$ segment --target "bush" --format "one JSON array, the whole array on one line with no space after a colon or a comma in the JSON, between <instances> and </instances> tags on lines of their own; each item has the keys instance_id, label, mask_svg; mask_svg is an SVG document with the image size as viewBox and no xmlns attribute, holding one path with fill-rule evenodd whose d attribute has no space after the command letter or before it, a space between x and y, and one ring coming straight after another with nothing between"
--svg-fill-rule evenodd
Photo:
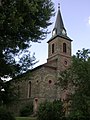
<instances>
[{"instance_id":1,"label":"bush","mask_svg":"<svg viewBox=\"0 0 90 120\"><path fill-rule=\"evenodd\" d=\"M90 120L90 117L86 116L77 117L73 116L74 117L68 117L67 120Z\"/></svg>"},{"instance_id":2,"label":"bush","mask_svg":"<svg viewBox=\"0 0 90 120\"><path fill-rule=\"evenodd\" d=\"M56 101L56 100L53 102L47 102L40 104L37 115L37 119L40 120L61 120L64 115L62 104L63 103L59 100Z\"/></svg>"},{"instance_id":3,"label":"bush","mask_svg":"<svg viewBox=\"0 0 90 120\"><path fill-rule=\"evenodd\" d=\"M5 109L6 108L0 107L0 120L15 120L15 118L12 113Z\"/></svg>"},{"instance_id":4,"label":"bush","mask_svg":"<svg viewBox=\"0 0 90 120\"><path fill-rule=\"evenodd\" d=\"M72 111L71 109L70 113L68 117L68 120L90 120L90 113L89 115L88 110L86 111L85 112L83 108L82 110L82 106L81 109L77 107L80 105L77 106L72 108ZM83 106L84 106L84 105L83 104ZM88 107L87 106L87 108L88 108Z\"/></svg>"},{"instance_id":5,"label":"bush","mask_svg":"<svg viewBox=\"0 0 90 120\"><path fill-rule=\"evenodd\" d=\"M25 117L32 115L33 111L33 104L34 103L30 102L28 103L21 108L20 112L20 116Z\"/></svg>"}]
</instances>

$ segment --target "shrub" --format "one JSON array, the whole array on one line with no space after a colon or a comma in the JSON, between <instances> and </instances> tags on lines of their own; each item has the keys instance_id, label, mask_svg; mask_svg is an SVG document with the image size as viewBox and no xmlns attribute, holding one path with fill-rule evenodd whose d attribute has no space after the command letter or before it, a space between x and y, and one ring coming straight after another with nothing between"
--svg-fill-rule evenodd
<instances>
[{"instance_id":1,"label":"shrub","mask_svg":"<svg viewBox=\"0 0 90 120\"><path fill-rule=\"evenodd\" d=\"M47 102L47 101L44 103L40 104L37 115L37 119L40 120L61 120L64 115L62 104L63 103L59 100L56 101L56 100L53 102Z\"/></svg>"},{"instance_id":2,"label":"shrub","mask_svg":"<svg viewBox=\"0 0 90 120\"><path fill-rule=\"evenodd\" d=\"M25 117L30 116L33 112L33 104L34 103L30 102L28 103L21 108L20 112L20 116Z\"/></svg>"},{"instance_id":3,"label":"shrub","mask_svg":"<svg viewBox=\"0 0 90 120\"><path fill-rule=\"evenodd\" d=\"M15 118L12 113L5 109L6 108L0 107L0 120L15 120Z\"/></svg>"}]
</instances>

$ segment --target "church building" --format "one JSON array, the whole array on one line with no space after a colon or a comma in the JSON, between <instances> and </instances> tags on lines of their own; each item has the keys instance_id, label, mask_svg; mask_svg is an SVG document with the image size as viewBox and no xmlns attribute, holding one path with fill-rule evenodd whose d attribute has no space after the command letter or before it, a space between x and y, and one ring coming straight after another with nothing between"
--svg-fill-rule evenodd
<instances>
[{"instance_id":1,"label":"church building","mask_svg":"<svg viewBox=\"0 0 90 120\"><path fill-rule=\"evenodd\" d=\"M56 19L54 28L52 30L52 36L48 41L48 54L47 63L46 63L35 68L29 71L20 77L18 77L14 80L16 85L17 82L17 90L20 97L21 104L24 104L24 102L33 101L34 107L34 111L37 111L39 103L40 103L46 100L52 101L58 99L64 99L63 93L62 89L58 86L56 84L58 80L59 74L63 71L65 70L70 66L71 62L71 44L72 40L68 37L66 28L65 28L61 14L60 7L58 7L58 10Z\"/></svg>"}]
</instances>

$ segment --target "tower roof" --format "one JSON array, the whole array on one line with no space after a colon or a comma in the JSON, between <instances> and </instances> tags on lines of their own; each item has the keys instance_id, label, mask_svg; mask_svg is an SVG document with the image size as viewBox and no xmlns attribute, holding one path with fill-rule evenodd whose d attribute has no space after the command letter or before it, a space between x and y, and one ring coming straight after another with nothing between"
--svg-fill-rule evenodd
<instances>
[{"instance_id":1,"label":"tower roof","mask_svg":"<svg viewBox=\"0 0 90 120\"><path fill-rule=\"evenodd\" d=\"M72 41L67 35L66 29L65 29L63 21L60 10L60 4L58 7L58 11L55 24L54 28L52 32L52 36L50 40L47 42L49 42L55 38L57 37L61 37L66 39L70 41Z\"/></svg>"},{"instance_id":2,"label":"tower roof","mask_svg":"<svg viewBox=\"0 0 90 120\"><path fill-rule=\"evenodd\" d=\"M61 17L60 7L58 7L58 11L56 20L55 24L54 29L56 29L57 32L55 33L58 35L62 34L62 30L65 30L66 31L64 26L62 16Z\"/></svg>"}]
</instances>

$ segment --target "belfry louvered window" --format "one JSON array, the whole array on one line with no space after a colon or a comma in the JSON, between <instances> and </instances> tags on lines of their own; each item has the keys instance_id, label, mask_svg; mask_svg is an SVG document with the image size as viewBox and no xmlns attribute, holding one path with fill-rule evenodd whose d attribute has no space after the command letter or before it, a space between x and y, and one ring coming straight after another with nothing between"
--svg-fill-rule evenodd
<instances>
[{"instance_id":1,"label":"belfry louvered window","mask_svg":"<svg viewBox=\"0 0 90 120\"><path fill-rule=\"evenodd\" d=\"M66 53L67 52L67 48L66 43L63 43L63 52Z\"/></svg>"},{"instance_id":2,"label":"belfry louvered window","mask_svg":"<svg viewBox=\"0 0 90 120\"><path fill-rule=\"evenodd\" d=\"M54 53L54 44L52 44L52 53Z\"/></svg>"}]
</instances>

